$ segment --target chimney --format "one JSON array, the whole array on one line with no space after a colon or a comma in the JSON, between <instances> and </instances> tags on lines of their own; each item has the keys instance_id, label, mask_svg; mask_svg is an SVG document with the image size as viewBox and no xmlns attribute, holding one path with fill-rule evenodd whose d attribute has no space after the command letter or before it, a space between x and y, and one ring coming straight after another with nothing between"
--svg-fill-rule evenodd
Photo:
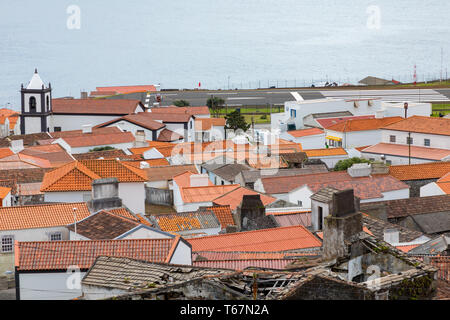
<instances>
[{"instance_id":1,"label":"chimney","mask_svg":"<svg viewBox=\"0 0 450 320\"><path fill-rule=\"evenodd\" d=\"M379 110L375 112L375 118L378 119L384 118L384 115L385 111L383 110Z\"/></svg>"},{"instance_id":2,"label":"chimney","mask_svg":"<svg viewBox=\"0 0 450 320\"><path fill-rule=\"evenodd\" d=\"M351 166L351 167L347 169L348 174L352 177L368 177L371 173L371 165L368 163L356 163Z\"/></svg>"},{"instance_id":3,"label":"chimney","mask_svg":"<svg viewBox=\"0 0 450 320\"><path fill-rule=\"evenodd\" d=\"M332 212L324 219L323 242L323 258L326 260L331 260L343 257L347 257L352 251L352 245L362 231L363 229L362 220L362 216L359 210L359 200L356 196L355 198L353 189L350 189L342 191L338 191L333 194L333 199Z\"/></svg>"},{"instance_id":4,"label":"chimney","mask_svg":"<svg viewBox=\"0 0 450 320\"><path fill-rule=\"evenodd\" d=\"M398 244L400 242L399 235L399 230L395 228L386 228L384 231L384 241L392 245Z\"/></svg>"},{"instance_id":5,"label":"chimney","mask_svg":"<svg viewBox=\"0 0 450 320\"><path fill-rule=\"evenodd\" d=\"M16 154L24 150L23 140L21 139L19 140L12 140L10 143L10 148L13 153Z\"/></svg>"},{"instance_id":6,"label":"chimney","mask_svg":"<svg viewBox=\"0 0 450 320\"><path fill-rule=\"evenodd\" d=\"M148 146L148 144L145 140L145 134L144 130L137 130L135 134L135 138L134 147L144 147Z\"/></svg>"},{"instance_id":7,"label":"chimney","mask_svg":"<svg viewBox=\"0 0 450 320\"><path fill-rule=\"evenodd\" d=\"M208 186L209 184L209 179L208 174L194 174L190 176L190 186L193 187L197 187Z\"/></svg>"},{"instance_id":8,"label":"chimney","mask_svg":"<svg viewBox=\"0 0 450 320\"><path fill-rule=\"evenodd\" d=\"M87 203L89 207L91 212L97 212L101 210L122 207L122 201L118 195L118 186L119 182L117 178L105 178L103 179L97 179L92 182L92 200Z\"/></svg>"},{"instance_id":9,"label":"chimney","mask_svg":"<svg viewBox=\"0 0 450 320\"><path fill-rule=\"evenodd\" d=\"M244 231L255 230L263 228L271 227L270 225L269 216L266 216L266 212L265 207L261 200L260 193L255 195L243 195L242 201L240 205L237 209L238 220L239 222L240 231Z\"/></svg>"},{"instance_id":10,"label":"chimney","mask_svg":"<svg viewBox=\"0 0 450 320\"><path fill-rule=\"evenodd\" d=\"M146 161L141 161L140 164L140 169L149 168L150 168L150 167L149 163L145 162Z\"/></svg>"},{"instance_id":11,"label":"chimney","mask_svg":"<svg viewBox=\"0 0 450 320\"><path fill-rule=\"evenodd\" d=\"M92 124L85 124L87 125L82 125L82 132L83 134L88 133L92 133Z\"/></svg>"},{"instance_id":12,"label":"chimney","mask_svg":"<svg viewBox=\"0 0 450 320\"><path fill-rule=\"evenodd\" d=\"M82 91L80 97L82 99L87 99L88 97L88 92Z\"/></svg>"}]
</instances>

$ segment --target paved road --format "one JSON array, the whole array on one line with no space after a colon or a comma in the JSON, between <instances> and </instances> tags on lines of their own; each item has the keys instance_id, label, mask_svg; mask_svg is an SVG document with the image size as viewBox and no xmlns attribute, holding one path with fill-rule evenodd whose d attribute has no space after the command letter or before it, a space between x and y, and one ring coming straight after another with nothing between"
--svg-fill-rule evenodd
<instances>
[{"instance_id":1,"label":"paved road","mask_svg":"<svg viewBox=\"0 0 450 320\"><path fill-rule=\"evenodd\" d=\"M425 102L446 101L450 101L450 89L404 89L382 90L338 90L324 90L318 89L277 89L255 90L194 91L163 91L159 93L162 97L161 105L171 105L176 100L187 100L193 106L205 105L208 98L212 96L222 97L229 106L254 105L263 105L267 104L276 105L283 105L285 101L306 100L317 99L325 97L349 99L364 98L380 98L384 101L420 101ZM110 97L113 99L140 99L145 105L150 106L156 101L156 94L138 93L134 93L125 95Z\"/></svg>"}]
</instances>

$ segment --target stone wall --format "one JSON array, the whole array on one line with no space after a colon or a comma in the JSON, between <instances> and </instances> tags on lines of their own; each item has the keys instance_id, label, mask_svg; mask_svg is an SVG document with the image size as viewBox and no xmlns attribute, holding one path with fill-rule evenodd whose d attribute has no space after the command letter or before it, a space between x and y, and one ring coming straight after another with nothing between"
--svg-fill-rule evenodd
<instances>
[{"instance_id":1,"label":"stone wall","mask_svg":"<svg viewBox=\"0 0 450 320\"><path fill-rule=\"evenodd\" d=\"M436 179L428 179L426 180L413 180L401 181L403 182L410 186L410 197L420 197L420 188L423 186L432 182L436 182L438 180Z\"/></svg>"}]
</instances>

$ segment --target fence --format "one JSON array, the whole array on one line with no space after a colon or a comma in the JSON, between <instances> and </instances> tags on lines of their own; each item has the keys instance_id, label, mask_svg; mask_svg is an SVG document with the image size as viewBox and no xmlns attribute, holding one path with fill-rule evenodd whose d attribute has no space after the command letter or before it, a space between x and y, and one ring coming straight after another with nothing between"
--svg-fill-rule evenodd
<instances>
[{"instance_id":1,"label":"fence","mask_svg":"<svg viewBox=\"0 0 450 320\"><path fill-rule=\"evenodd\" d=\"M171 190L166 190L157 188L147 187L145 188L146 192L146 203L148 204L163 205L173 205L173 191Z\"/></svg>"},{"instance_id":2,"label":"fence","mask_svg":"<svg viewBox=\"0 0 450 320\"><path fill-rule=\"evenodd\" d=\"M226 84L221 85L216 89L226 89L230 90L235 89L249 89L272 88L286 88L309 87L313 85L316 87L323 87L327 83L331 84L335 83L339 86L349 84L354 85L358 85L358 82L364 78L364 76L359 78L353 77L348 77L340 75L326 75L322 76L311 77L310 79L285 79L271 80L235 81L229 82ZM442 75L438 72L432 73L417 73L416 83L417 82L448 81L448 74L445 70ZM395 75L391 74L380 75L379 77L388 80L395 80L404 83L414 83L413 71L411 74L399 74Z\"/></svg>"}]
</instances>

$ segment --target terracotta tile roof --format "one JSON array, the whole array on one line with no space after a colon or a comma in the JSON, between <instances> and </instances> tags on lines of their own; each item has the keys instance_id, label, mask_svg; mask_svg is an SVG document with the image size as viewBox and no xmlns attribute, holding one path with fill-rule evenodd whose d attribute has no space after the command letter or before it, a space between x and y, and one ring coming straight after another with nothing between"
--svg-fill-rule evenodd
<instances>
[{"instance_id":1,"label":"terracotta tile roof","mask_svg":"<svg viewBox=\"0 0 450 320\"><path fill-rule=\"evenodd\" d=\"M231 189L226 193L214 199L214 204L223 205L230 205L231 210L235 211L241 203L244 195L260 195L262 202L265 206L277 200L276 198L256 192L256 191L245 188L238 185L240 187Z\"/></svg>"},{"instance_id":2,"label":"terracotta tile roof","mask_svg":"<svg viewBox=\"0 0 450 320\"><path fill-rule=\"evenodd\" d=\"M128 86L112 86L100 87L96 87L97 92L114 92L117 94L123 94L137 92L155 92L157 91L155 86L153 85L132 85Z\"/></svg>"},{"instance_id":3,"label":"terracotta tile roof","mask_svg":"<svg viewBox=\"0 0 450 320\"><path fill-rule=\"evenodd\" d=\"M388 219L395 218L399 218L406 217L410 215L414 215L437 212L446 212L450 211L450 195L441 195L437 196L416 197L405 199L391 200L376 202L365 203L361 203L361 211L367 211L367 208L373 205L382 206L386 206L386 213Z\"/></svg>"},{"instance_id":4,"label":"terracotta tile roof","mask_svg":"<svg viewBox=\"0 0 450 320\"><path fill-rule=\"evenodd\" d=\"M157 141L167 142L171 142L180 140L184 138L183 136L179 134L168 129L163 129L160 133L157 139Z\"/></svg>"},{"instance_id":5,"label":"terracotta tile roof","mask_svg":"<svg viewBox=\"0 0 450 320\"><path fill-rule=\"evenodd\" d=\"M306 256L315 255L319 253L316 247L315 249L298 251L276 251L272 252L258 251L254 252L250 251L200 251L192 252L192 260L197 262L205 260L212 261L220 261L243 260L280 259L287 258L294 258L300 256Z\"/></svg>"},{"instance_id":6,"label":"terracotta tile roof","mask_svg":"<svg viewBox=\"0 0 450 320\"><path fill-rule=\"evenodd\" d=\"M303 137L307 136L323 134L324 132L324 131L318 128L312 128L308 129L305 129L288 131L286 132L294 137Z\"/></svg>"},{"instance_id":7,"label":"terracotta tile roof","mask_svg":"<svg viewBox=\"0 0 450 320\"><path fill-rule=\"evenodd\" d=\"M136 227L140 224L134 219L129 219L117 214L111 213L107 211L100 211L80 221L76 224L77 234L78 234L91 240L105 240L114 239ZM75 232L74 224L71 224L67 227L70 231Z\"/></svg>"},{"instance_id":8,"label":"terracotta tile roof","mask_svg":"<svg viewBox=\"0 0 450 320\"><path fill-rule=\"evenodd\" d=\"M18 169L4 170L0 170L0 180L13 180L18 183L22 183L41 182L46 172L53 170L49 168L37 168L35 167L30 169Z\"/></svg>"},{"instance_id":9,"label":"terracotta tile roof","mask_svg":"<svg viewBox=\"0 0 450 320\"><path fill-rule=\"evenodd\" d=\"M67 164L45 174L40 191L74 191L91 190L91 185L93 180L103 178L110 178L115 177L121 182L145 182L147 178L145 171L120 161L114 160L81 160Z\"/></svg>"},{"instance_id":10,"label":"terracotta tile roof","mask_svg":"<svg viewBox=\"0 0 450 320\"><path fill-rule=\"evenodd\" d=\"M279 213L281 212L274 213L270 212L266 212L266 215L273 215L274 218L278 225L278 226L283 227L291 226L300 225L307 227L311 226L311 212L309 211L307 212L302 211L298 212L291 212Z\"/></svg>"},{"instance_id":11,"label":"terracotta tile roof","mask_svg":"<svg viewBox=\"0 0 450 320\"><path fill-rule=\"evenodd\" d=\"M0 148L0 159L14 155L14 154L11 150L10 148Z\"/></svg>"},{"instance_id":12,"label":"terracotta tile roof","mask_svg":"<svg viewBox=\"0 0 450 320\"><path fill-rule=\"evenodd\" d=\"M191 172L195 174L199 174L195 166L196 165L175 165L171 166L155 167L144 169L147 173L148 177L148 181L153 181L172 180L174 177L187 171Z\"/></svg>"},{"instance_id":13,"label":"terracotta tile roof","mask_svg":"<svg viewBox=\"0 0 450 320\"><path fill-rule=\"evenodd\" d=\"M310 175L305 175L281 177L269 177L261 179L266 193L271 194L278 194L287 193L306 184L313 193L314 193L326 187L332 187L341 190L350 189L354 189L356 195L362 199L383 198L382 192L384 192L409 188L409 186L389 175L377 175L366 177L359 177L355 178L350 176L346 171L339 171Z\"/></svg>"},{"instance_id":14,"label":"terracotta tile roof","mask_svg":"<svg viewBox=\"0 0 450 320\"><path fill-rule=\"evenodd\" d=\"M209 130L214 126L219 126L223 127L226 123L226 119L224 118L199 118L195 120L195 130L198 131L202 131Z\"/></svg>"},{"instance_id":15,"label":"terracotta tile roof","mask_svg":"<svg viewBox=\"0 0 450 320\"><path fill-rule=\"evenodd\" d=\"M440 135L450 135L450 119L435 117L416 116L412 116L399 122L389 125L385 126L383 129L421 133L435 134Z\"/></svg>"},{"instance_id":16,"label":"terracotta tile roof","mask_svg":"<svg viewBox=\"0 0 450 320\"><path fill-rule=\"evenodd\" d=\"M187 123L193 117L192 114L186 113L180 113L160 112L146 112L142 114L149 119L154 120L159 120L163 122L164 123Z\"/></svg>"},{"instance_id":17,"label":"terracotta tile roof","mask_svg":"<svg viewBox=\"0 0 450 320\"><path fill-rule=\"evenodd\" d=\"M10 145L10 141L13 140L23 140L24 147L25 146L30 146L35 145L38 140L41 140L50 139L51 137L48 132L44 132L46 133L39 133L20 135L16 135L10 136L6 138L0 139L0 147L9 147Z\"/></svg>"},{"instance_id":18,"label":"terracotta tile roof","mask_svg":"<svg viewBox=\"0 0 450 320\"><path fill-rule=\"evenodd\" d=\"M209 115L210 113L209 108L206 106L194 106L182 107L171 106L167 107L154 107L150 109L151 112L156 113L171 113L169 114L178 113L184 113L194 115Z\"/></svg>"},{"instance_id":19,"label":"terracotta tile roof","mask_svg":"<svg viewBox=\"0 0 450 320\"><path fill-rule=\"evenodd\" d=\"M356 119L346 120L330 126L325 129L340 132L366 131L367 130L377 130L388 125L404 120L402 117L397 116L395 117L376 118L368 119Z\"/></svg>"},{"instance_id":20,"label":"terracotta tile roof","mask_svg":"<svg viewBox=\"0 0 450 320\"><path fill-rule=\"evenodd\" d=\"M183 187L180 189L183 202L187 203L204 202L209 202L217 200L220 197L235 189L240 188L240 185L234 184L236 185L218 185L199 187ZM228 204L230 203L224 203L219 200L219 205Z\"/></svg>"},{"instance_id":21,"label":"terracotta tile roof","mask_svg":"<svg viewBox=\"0 0 450 320\"><path fill-rule=\"evenodd\" d=\"M162 214L153 217L162 231L171 232L179 232L189 230L203 229L216 228L220 228L220 224L214 213L206 211L200 212L189 212L170 214Z\"/></svg>"},{"instance_id":22,"label":"terracotta tile roof","mask_svg":"<svg viewBox=\"0 0 450 320\"><path fill-rule=\"evenodd\" d=\"M376 117L373 115L365 115L363 116L347 116L330 118L316 119L314 120L317 122L325 129L331 126L341 122L349 120L364 119L372 119Z\"/></svg>"},{"instance_id":23,"label":"terracotta tile roof","mask_svg":"<svg viewBox=\"0 0 450 320\"><path fill-rule=\"evenodd\" d=\"M405 157L409 157L409 146L405 145L385 143L379 143L363 150L360 152L367 153L382 154L387 155L391 155ZM415 158L439 161L449 156L450 156L450 150L425 147L411 146L411 157Z\"/></svg>"},{"instance_id":24,"label":"terracotta tile roof","mask_svg":"<svg viewBox=\"0 0 450 320\"><path fill-rule=\"evenodd\" d=\"M162 157L169 157L172 155L172 151L176 146L178 144L170 144L172 145L162 146L151 146L147 147L129 148L129 150L134 154L138 154L142 155L145 152L149 150L154 148L164 156ZM161 143L165 143L167 142L163 142Z\"/></svg>"},{"instance_id":25,"label":"terracotta tile roof","mask_svg":"<svg viewBox=\"0 0 450 320\"><path fill-rule=\"evenodd\" d=\"M15 249L17 270L21 271L30 270L60 270L65 271L70 265L77 265L81 270L85 270L91 267L97 257L103 255L130 258L153 262L169 262L180 237L170 239L141 239L119 240L97 240L75 241L50 241L28 242L18 242Z\"/></svg>"},{"instance_id":26,"label":"terracotta tile roof","mask_svg":"<svg viewBox=\"0 0 450 320\"><path fill-rule=\"evenodd\" d=\"M400 180L412 180L435 179L440 178L450 171L450 162L433 162L429 163L420 164L404 165L395 165L389 166L389 174Z\"/></svg>"},{"instance_id":27,"label":"terracotta tile roof","mask_svg":"<svg viewBox=\"0 0 450 320\"><path fill-rule=\"evenodd\" d=\"M450 172L449 172L441 178L436 182L440 189L441 188L446 194L450 194Z\"/></svg>"},{"instance_id":28,"label":"terracotta tile roof","mask_svg":"<svg viewBox=\"0 0 450 320\"><path fill-rule=\"evenodd\" d=\"M327 148L323 149L315 149L303 150L303 152L305 152L308 157L319 157L332 156L343 155L347 155L347 152L342 148Z\"/></svg>"},{"instance_id":29,"label":"terracotta tile roof","mask_svg":"<svg viewBox=\"0 0 450 320\"><path fill-rule=\"evenodd\" d=\"M135 141L134 135L130 132L119 132L121 133L108 134L104 134L86 135L80 136L66 137L62 138L67 144L73 148L82 147L109 145L121 144L126 143L131 143Z\"/></svg>"},{"instance_id":30,"label":"terracotta tile roof","mask_svg":"<svg viewBox=\"0 0 450 320\"><path fill-rule=\"evenodd\" d=\"M321 243L312 233L302 226L291 226L278 228L264 229L253 231L242 232L212 236L208 236L186 240L192 245L192 252L201 251L262 251L266 252L275 251L280 251L320 247Z\"/></svg>"},{"instance_id":31,"label":"terracotta tile roof","mask_svg":"<svg viewBox=\"0 0 450 320\"><path fill-rule=\"evenodd\" d=\"M128 164L139 169L141 165L141 162L144 162L148 164L151 168L154 167L169 167L171 166L169 162L169 161L164 158L159 158L161 159L150 159L146 160L142 159L135 161L127 161L127 165ZM144 170L148 170L145 168L141 169Z\"/></svg>"},{"instance_id":32,"label":"terracotta tile roof","mask_svg":"<svg viewBox=\"0 0 450 320\"><path fill-rule=\"evenodd\" d=\"M91 152L76 154L72 154L72 155L75 159L76 160L93 160L101 158L108 159L114 159L118 158L120 159L127 156L123 150L121 149L115 149L113 150L95 151Z\"/></svg>"},{"instance_id":33,"label":"terracotta tile roof","mask_svg":"<svg viewBox=\"0 0 450 320\"><path fill-rule=\"evenodd\" d=\"M111 99L52 99L52 109L53 114L94 114L117 115L125 115L135 113L136 109L141 105L140 111L144 110L140 101L139 100Z\"/></svg>"},{"instance_id":34,"label":"terracotta tile roof","mask_svg":"<svg viewBox=\"0 0 450 320\"><path fill-rule=\"evenodd\" d=\"M116 91L108 91L104 90L106 91L92 91L90 92L90 96L109 96L116 95Z\"/></svg>"},{"instance_id":35,"label":"terracotta tile roof","mask_svg":"<svg viewBox=\"0 0 450 320\"><path fill-rule=\"evenodd\" d=\"M415 248L419 246L419 244L416 244L412 245L404 245L394 246L398 249L401 250L401 251L406 253Z\"/></svg>"},{"instance_id":36,"label":"terracotta tile roof","mask_svg":"<svg viewBox=\"0 0 450 320\"><path fill-rule=\"evenodd\" d=\"M98 134L111 134L123 132L117 127L107 127L105 128L92 128L92 132L90 133L83 133L82 130L73 130L54 132L49 132L49 135L53 138L78 137L76 136L87 136L85 135L92 136ZM50 140L52 139L48 139L46 140Z\"/></svg>"},{"instance_id":37,"label":"terracotta tile roof","mask_svg":"<svg viewBox=\"0 0 450 320\"><path fill-rule=\"evenodd\" d=\"M84 219L90 215L86 203L62 203L60 204L32 205L28 206L10 207L6 207L0 208L0 230L17 230L24 229L45 228L59 226L64 226L74 222L74 215L73 208L77 208L76 215L77 221Z\"/></svg>"},{"instance_id":38,"label":"terracotta tile roof","mask_svg":"<svg viewBox=\"0 0 450 320\"><path fill-rule=\"evenodd\" d=\"M140 112L136 114L129 114L122 117L111 120L100 124L95 126L94 128L105 128L109 125L122 121L126 121L132 123L149 130L158 130L165 127L165 125L160 122L154 120L149 117L148 117L146 112Z\"/></svg>"},{"instance_id":39,"label":"terracotta tile roof","mask_svg":"<svg viewBox=\"0 0 450 320\"><path fill-rule=\"evenodd\" d=\"M190 171L186 170L182 173L180 173L172 177L172 180L181 188L188 187L192 186L190 184L190 177L194 174ZM214 185L209 179L208 181L208 185L210 186L214 186Z\"/></svg>"},{"instance_id":40,"label":"terracotta tile roof","mask_svg":"<svg viewBox=\"0 0 450 320\"><path fill-rule=\"evenodd\" d=\"M224 229L229 225L235 225L230 205L214 205L216 206L204 207L200 207L198 211L200 211L200 212L205 210L212 211L215 215L219 221L221 226L223 230Z\"/></svg>"},{"instance_id":41,"label":"terracotta tile roof","mask_svg":"<svg viewBox=\"0 0 450 320\"><path fill-rule=\"evenodd\" d=\"M8 187L4 187L0 186L0 199L4 200L6 196L10 193L12 189Z\"/></svg>"},{"instance_id":42,"label":"terracotta tile roof","mask_svg":"<svg viewBox=\"0 0 450 320\"><path fill-rule=\"evenodd\" d=\"M19 154L23 161L27 161L23 156L26 155L34 158L34 159L38 158L49 162L50 167L56 167L65 164L74 160L70 154L66 152L66 150L56 143L52 145L42 145L27 147L23 150ZM40 166L47 166L43 162ZM29 157L28 161L31 161L32 161Z\"/></svg>"}]
</instances>

